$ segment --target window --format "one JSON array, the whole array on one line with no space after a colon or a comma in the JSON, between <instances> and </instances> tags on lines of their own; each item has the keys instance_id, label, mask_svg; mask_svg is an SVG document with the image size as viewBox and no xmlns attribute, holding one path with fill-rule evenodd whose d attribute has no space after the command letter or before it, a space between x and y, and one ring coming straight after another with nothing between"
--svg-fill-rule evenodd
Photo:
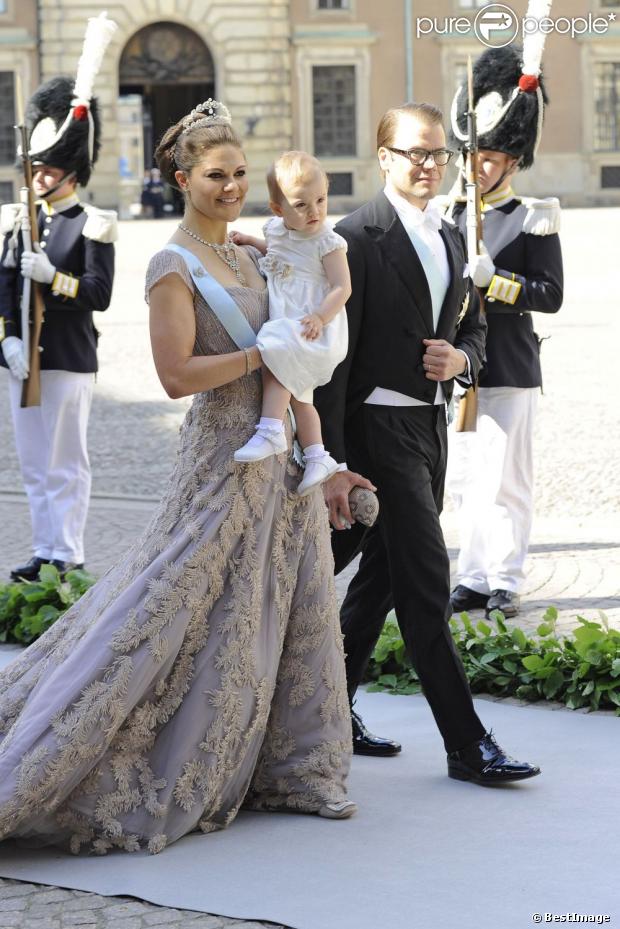
<instances>
[{"instance_id":1,"label":"window","mask_svg":"<svg viewBox=\"0 0 620 929\"><path fill-rule=\"evenodd\" d=\"M594 82L595 111L594 136L594 149L600 151L615 151L620 149L620 62L605 62L596 64Z\"/></svg>"},{"instance_id":2,"label":"window","mask_svg":"<svg viewBox=\"0 0 620 929\"><path fill-rule=\"evenodd\" d=\"M0 181L0 204L9 202L13 202L14 198L13 186L12 182L8 181Z\"/></svg>"},{"instance_id":3,"label":"window","mask_svg":"<svg viewBox=\"0 0 620 929\"><path fill-rule=\"evenodd\" d=\"M489 0L458 0L458 6L462 8L474 9L475 8L481 8L489 4Z\"/></svg>"},{"instance_id":4,"label":"window","mask_svg":"<svg viewBox=\"0 0 620 929\"><path fill-rule=\"evenodd\" d=\"M316 66L312 67L313 103L314 152L319 157L357 155L356 130L355 66Z\"/></svg>"},{"instance_id":5,"label":"window","mask_svg":"<svg viewBox=\"0 0 620 929\"><path fill-rule=\"evenodd\" d=\"M16 119L14 101L14 72L0 72L0 165L11 165L16 159L16 134L14 128Z\"/></svg>"},{"instance_id":6,"label":"window","mask_svg":"<svg viewBox=\"0 0 620 929\"><path fill-rule=\"evenodd\" d=\"M605 189L614 188L620 188L620 165L616 166L603 166L601 169L601 188Z\"/></svg>"},{"instance_id":7,"label":"window","mask_svg":"<svg viewBox=\"0 0 620 929\"><path fill-rule=\"evenodd\" d=\"M330 196L351 196L353 193L353 175L349 172L328 172L329 186L329 192Z\"/></svg>"},{"instance_id":8,"label":"window","mask_svg":"<svg viewBox=\"0 0 620 929\"><path fill-rule=\"evenodd\" d=\"M317 8L320 10L348 10L350 6L349 0L317 0Z\"/></svg>"},{"instance_id":9,"label":"window","mask_svg":"<svg viewBox=\"0 0 620 929\"><path fill-rule=\"evenodd\" d=\"M454 81L453 80L454 88L454 92L465 83L467 83L468 73L468 65L466 60L459 60L454 63L453 69Z\"/></svg>"},{"instance_id":10,"label":"window","mask_svg":"<svg viewBox=\"0 0 620 929\"><path fill-rule=\"evenodd\" d=\"M8 0L0 0L0 15L8 12Z\"/></svg>"}]
</instances>

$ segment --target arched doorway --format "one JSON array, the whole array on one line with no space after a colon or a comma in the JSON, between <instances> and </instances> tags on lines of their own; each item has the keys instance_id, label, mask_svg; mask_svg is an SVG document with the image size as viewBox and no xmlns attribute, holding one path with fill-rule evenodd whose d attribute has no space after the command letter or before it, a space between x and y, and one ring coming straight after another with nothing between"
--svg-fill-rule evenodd
<instances>
[{"instance_id":1,"label":"arched doorway","mask_svg":"<svg viewBox=\"0 0 620 929\"><path fill-rule=\"evenodd\" d=\"M136 157L126 160L128 180L139 169L140 177L153 166L152 154L159 140L169 126L175 123L198 103L215 95L215 71L213 59L207 46L195 32L186 26L172 22L157 22L142 28L129 39L122 53L119 65L119 111L126 114L121 119L128 137L125 145L121 142L121 148L129 153L132 146ZM179 200L175 200L175 205L180 206Z\"/></svg>"}]
</instances>

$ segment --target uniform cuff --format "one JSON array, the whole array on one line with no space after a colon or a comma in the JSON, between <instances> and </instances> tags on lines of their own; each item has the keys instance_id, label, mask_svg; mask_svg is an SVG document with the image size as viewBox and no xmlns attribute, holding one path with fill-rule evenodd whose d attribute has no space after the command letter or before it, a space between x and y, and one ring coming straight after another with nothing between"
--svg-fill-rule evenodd
<instances>
[{"instance_id":1,"label":"uniform cuff","mask_svg":"<svg viewBox=\"0 0 620 929\"><path fill-rule=\"evenodd\" d=\"M512 279L504 277L498 274L494 274L486 293L486 299L497 300L511 305L515 305L522 288L522 284L518 281L514 279L514 274Z\"/></svg>"},{"instance_id":2,"label":"uniform cuff","mask_svg":"<svg viewBox=\"0 0 620 929\"><path fill-rule=\"evenodd\" d=\"M57 270L51 284L51 289L54 294L73 299L75 299L77 295L79 287L79 279L63 272Z\"/></svg>"}]
</instances>

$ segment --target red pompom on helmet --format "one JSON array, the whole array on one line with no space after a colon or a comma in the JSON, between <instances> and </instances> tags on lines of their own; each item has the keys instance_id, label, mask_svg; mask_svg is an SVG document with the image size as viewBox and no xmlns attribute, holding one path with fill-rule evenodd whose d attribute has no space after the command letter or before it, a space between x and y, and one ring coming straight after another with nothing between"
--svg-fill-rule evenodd
<instances>
[{"instance_id":1,"label":"red pompom on helmet","mask_svg":"<svg viewBox=\"0 0 620 929\"><path fill-rule=\"evenodd\" d=\"M518 83L520 90L529 93L533 93L539 88L539 81L537 77L533 75L523 74L520 78Z\"/></svg>"},{"instance_id":2,"label":"red pompom on helmet","mask_svg":"<svg viewBox=\"0 0 620 929\"><path fill-rule=\"evenodd\" d=\"M88 118L88 107L82 104L75 106L73 115L75 120L82 121L86 121Z\"/></svg>"}]
</instances>

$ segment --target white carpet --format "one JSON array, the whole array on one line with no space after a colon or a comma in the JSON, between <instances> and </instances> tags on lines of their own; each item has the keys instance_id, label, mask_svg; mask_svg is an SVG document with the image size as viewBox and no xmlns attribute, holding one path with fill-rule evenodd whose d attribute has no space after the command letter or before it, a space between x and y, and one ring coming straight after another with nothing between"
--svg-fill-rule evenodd
<instances>
[{"instance_id":1,"label":"white carpet","mask_svg":"<svg viewBox=\"0 0 620 929\"><path fill-rule=\"evenodd\" d=\"M53 851L22 851L7 843L0 845L0 876L112 895L130 895L159 904L246 919L267 920L302 929L527 929L536 914L586 914L619 916L617 825L620 819L618 718L476 701L480 715L510 753L541 764L543 776L513 787L487 789L447 779L441 742L424 699L361 693L358 707L373 730L402 740L403 754L391 759L354 758L350 794L361 806L358 816L340 823L302 815L242 813L225 833L188 836L157 856L115 854L102 858L76 858Z\"/></svg>"}]
</instances>

